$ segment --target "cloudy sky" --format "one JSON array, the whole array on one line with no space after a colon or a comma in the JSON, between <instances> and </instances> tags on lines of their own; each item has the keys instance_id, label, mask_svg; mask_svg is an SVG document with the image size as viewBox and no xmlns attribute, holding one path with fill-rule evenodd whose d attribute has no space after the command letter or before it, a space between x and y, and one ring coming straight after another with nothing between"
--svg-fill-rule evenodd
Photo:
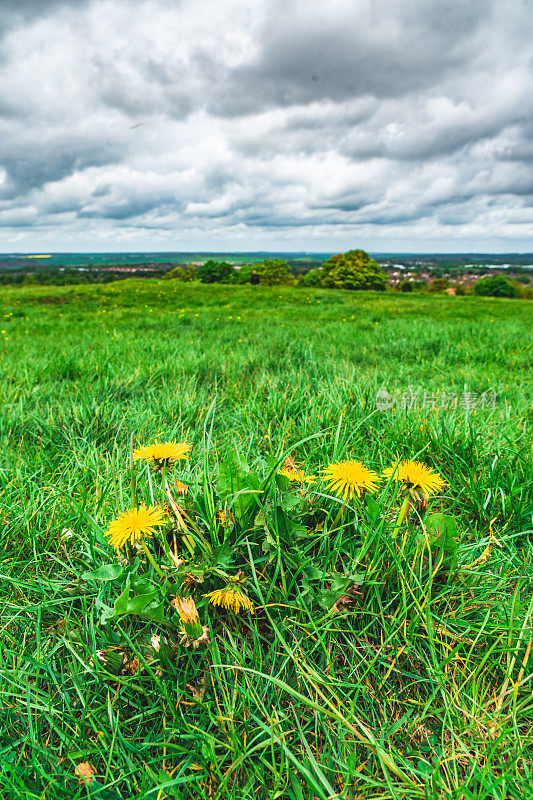
<instances>
[{"instance_id":1,"label":"cloudy sky","mask_svg":"<svg viewBox=\"0 0 533 800\"><path fill-rule=\"evenodd\" d=\"M339 251L355 246L374 251L532 251L533 145L533 10L527 0L203 0L0 0L0 252L21 252L95 250L282 250Z\"/></svg>"}]
</instances>

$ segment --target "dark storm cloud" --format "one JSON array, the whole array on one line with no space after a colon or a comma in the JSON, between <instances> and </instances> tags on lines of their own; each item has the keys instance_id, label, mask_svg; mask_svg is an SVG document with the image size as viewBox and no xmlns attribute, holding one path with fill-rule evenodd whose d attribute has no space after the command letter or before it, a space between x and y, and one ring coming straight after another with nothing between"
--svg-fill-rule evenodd
<instances>
[{"instance_id":1,"label":"dark storm cloud","mask_svg":"<svg viewBox=\"0 0 533 800\"><path fill-rule=\"evenodd\" d=\"M382 4L362 3L360 13L347 5L344 13L328 16L327 11L316 8L315 13L287 14L285 4L276 3L261 33L262 46L255 63L232 69L219 84L227 87L212 98L210 106L214 112L231 116L255 111L272 106L288 106L330 100L339 102L355 96L369 95L381 98L394 97L429 87L455 69L459 69L471 60L471 40L491 12L492 0L467 0L463 3L430 4L421 0L413 2L391 2L388 10L395 23L389 26Z\"/></svg>"},{"instance_id":2,"label":"dark storm cloud","mask_svg":"<svg viewBox=\"0 0 533 800\"><path fill-rule=\"evenodd\" d=\"M457 240L486 242L495 236L524 242L530 232L533 183L533 142L530 45L531 19L525 3L494 0L332 0L327 4L311 0L254 0L167 1L163 0L5 0L0 5L0 225L18 241L33 241L31 230L48 231L52 241L89 235L103 243L122 233L130 244L146 241L146 231L158 232L171 249L181 237L199 237L208 248L212 235L227 240L230 250L237 235L243 248L264 235L264 244L306 240L305 248L323 249L342 235L350 245L355 230L379 237L379 250L395 237L442 241L451 227Z\"/></svg>"},{"instance_id":3,"label":"dark storm cloud","mask_svg":"<svg viewBox=\"0 0 533 800\"><path fill-rule=\"evenodd\" d=\"M73 136L63 137L41 144L37 149L31 141L13 143L7 156L0 160L7 174L4 187L0 187L0 197L15 198L50 182L56 182L78 171L82 171L90 167L99 167L119 162L124 152L118 143L110 143L96 139L77 139Z\"/></svg>"}]
</instances>

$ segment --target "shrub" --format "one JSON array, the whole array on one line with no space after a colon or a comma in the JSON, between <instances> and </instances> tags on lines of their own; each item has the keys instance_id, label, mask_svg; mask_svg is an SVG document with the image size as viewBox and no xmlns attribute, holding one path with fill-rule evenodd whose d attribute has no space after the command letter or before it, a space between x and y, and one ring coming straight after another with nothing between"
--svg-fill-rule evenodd
<instances>
[{"instance_id":1,"label":"shrub","mask_svg":"<svg viewBox=\"0 0 533 800\"><path fill-rule=\"evenodd\" d=\"M235 270L233 266L226 262L218 262L211 259L197 268L197 275L202 283L233 283L235 275Z\"/></svg>"},{"instance_id":2,"label":"shrub","mask_svg":"<svg viewBox=\"0 0 533 800\"><path fill-rule=\"evenodd\" d=\"M444 278L437 278L431 282L428 287L428 291L434 293L440 293L445 291L451 286L448 280Z\"/></svg>"},{"instance_id":3,"label":"shrub","mask_svg":"<svg viewBox=\"0 0 533 800\"><path fill-rule=\"evenodd\" d=\"M413 291L413 286L411 282L409 281L405 281L401 283L400 288L402 292L404 292L409 293Z\"/></svg>"},{"instance_id":4,"label":"shrub","mask_svg":"<svg viewBox=\"0 0 533 800\"><path fill-rule=\"evenodd\" d=\"M517 288L502 275L497 275L484 278L478 281L474 285L474 293L479 296L498 297L514 298L518 296Z\"/></svg>"}]
</instances>

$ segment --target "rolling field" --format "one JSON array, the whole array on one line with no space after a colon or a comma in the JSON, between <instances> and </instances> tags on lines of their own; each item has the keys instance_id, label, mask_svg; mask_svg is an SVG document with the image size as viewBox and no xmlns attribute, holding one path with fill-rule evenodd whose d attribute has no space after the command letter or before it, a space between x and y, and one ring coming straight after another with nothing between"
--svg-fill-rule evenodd
<instances>
[{"instance_id":1,"label":"rolling field","mask_svg":"<svg viewBox=\"0 0 533 800\"><path fill-rule=\"evenodd\" d=\"M0 798L195 798L322 800L368 798L520 798L533 796L532 674L533 496L533 304L527 301L256 287L183 285L173 281L126 281L102 286L1 288L0 347L1 539ZM356 459L381 476L385 468L417 457L445 480L446 487L403 519L401 487L393 478L344 503L327 484L321 469L345 459ZM176 524L149 540L156 567L140 548L115 552L105 535L110 522L132 505L167 503L166 480L187 483L185 529ZM168 623L169 599L193 596L210 643L197 649L185 645L177 618ZM130 451L156 441L191 443L189 457L157 473ZM217 607L205 596L236 579L255 612ZM289 454L314 481L292 484L277 475ZM115 602L124 589L154 600L120 613ZM430 514L446 514L446 537L429 540Z\"/></svg>"}]
</instances>

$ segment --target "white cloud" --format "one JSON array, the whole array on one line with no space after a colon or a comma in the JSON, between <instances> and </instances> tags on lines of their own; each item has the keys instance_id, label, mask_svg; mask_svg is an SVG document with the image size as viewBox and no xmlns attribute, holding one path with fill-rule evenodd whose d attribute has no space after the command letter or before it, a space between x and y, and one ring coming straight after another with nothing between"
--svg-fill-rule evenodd
<instances>
[{"instance_id":1,"label":"white cloud","mask_svg":"<svg viewBox=\"0 0 533 800\"><path fill-rule=\"evenodd\" d=\"M458 0L440 5L422 0L333 0L329 3L223 0L167 2L163 0L66 0L37 4L12 2L2 5L6 31L0 45L0 248L119 249L126 243L149 249L283 248L339 250L353 245L375 249L531 249L533 178L531 68L528 46L531 29L525 5L495 0Z\"/></svg>"}]
</instances>

